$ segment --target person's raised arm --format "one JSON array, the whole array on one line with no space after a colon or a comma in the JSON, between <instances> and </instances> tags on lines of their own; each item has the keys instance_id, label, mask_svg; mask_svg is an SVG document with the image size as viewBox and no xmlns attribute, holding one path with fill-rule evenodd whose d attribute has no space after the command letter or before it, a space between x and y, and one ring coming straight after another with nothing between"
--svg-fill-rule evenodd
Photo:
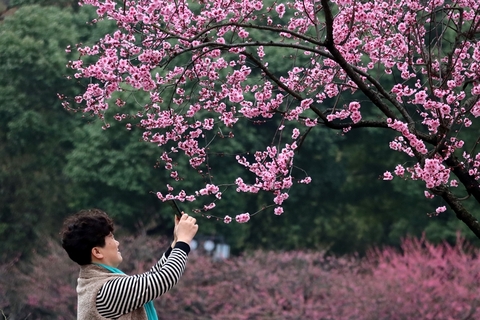
<instances>
[{"instance_id":1,"label":"person's raised arm","mask_svg":"<svg viewBox=\"0 0 480 320\"><path fill-rule=\"evenodd\" d=\"M97 296L97 309L102 316L109 318L115 318L141 307L146 303L157 298L172 288L178 281L184 271L188 254L190 250L189 244L199 229L195 219L185 214L176 223L174 231L174 238L175 244L162 266L159 261L148 272L138 275L116 278L105 283L100 290Z\"/></svg>"}]
</instances>

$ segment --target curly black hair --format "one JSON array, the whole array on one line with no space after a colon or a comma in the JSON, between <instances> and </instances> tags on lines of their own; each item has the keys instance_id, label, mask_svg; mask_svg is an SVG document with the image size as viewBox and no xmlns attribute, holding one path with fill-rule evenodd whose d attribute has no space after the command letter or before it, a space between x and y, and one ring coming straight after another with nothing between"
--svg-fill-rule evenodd
<instances>
[{"instance_id":1,"label":"curly black hair","mask_svg":"<svg viewBox=\"0 0 480 320\"><path fill-rule=\"evenodd\" d=\"M114 226L113 221L104 211L97 209L89 209L87 210L82 210L75 214L67 218L64 222L63 227L60 233L62 246L66 251L71 259L80 265L91 264L91 252L92 248L105 246L105 237L114 232Z\"/></svg>"}]
</instances>

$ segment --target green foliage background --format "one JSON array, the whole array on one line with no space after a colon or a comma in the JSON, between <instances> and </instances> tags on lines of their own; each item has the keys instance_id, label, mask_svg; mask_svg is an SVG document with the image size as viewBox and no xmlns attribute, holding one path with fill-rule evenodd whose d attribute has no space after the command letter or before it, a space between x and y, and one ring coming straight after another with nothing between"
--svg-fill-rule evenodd
<instances>
[{"instance_id":1,"label":"green foliage background","mask_svg":"<svg viewBox=\"0 0 480 320\"><path fill-rule=\"evenodd\" d=\"M101 122L63 109L56 93L73 95L81 90L81 85L64 77L69 73L66 63L76 56L64 52L67 45L93 42L113 27L107 22L92 26L85 23L95 16L92 8L79 7L67 1L31 1L5 3L0 26L0 263L18 257L27 260L31 252L43 250L42 239L48 235L57 235L62 221L66 216L83 208L96 207L106 210L115 218L121 234L170 234L173 223L173 216L168 206L160 202L153 194L165 184L165 172L155 167L162 150L142 142L138 130L127 131L122 123L112 123L112 128L103 131ZM418 236L424 232L431 241L454 240L458 229L471 241L475 239L450 212L429 219L426 214L442 203L424 199L421 185L408 181L397 180L386 182L379 178L386 169L391 170L395 164L408 160L387 148L391 137L385 130L364 129L346 135L316 127L309 134L297 158L297 165L314 178L312 184L292 188L283 216L275 216L271 210L258 213L247 225L229 224L199 216L200 234L223 236L232 247L233 253L260 248L276 249L325 248L336 254L360 252L373 245L398 245L407 234ZM241 137L222 143L221 151L230 154L253 151L271 139L271 133L259 126L244 122ZM255 211L268 201L262 196L247 196L230 189L213 213L218 216ZM233 158L217 156L209 161L219 175L231 178L239 175L241 169L230 165ZM270 62L270 69L277 65L280 72L285 58L279 51L276 60ZM192 188L202 178L191 177ZM184 210L192 210L191 206L184 204Z\"/></svg>"}]
</instances>

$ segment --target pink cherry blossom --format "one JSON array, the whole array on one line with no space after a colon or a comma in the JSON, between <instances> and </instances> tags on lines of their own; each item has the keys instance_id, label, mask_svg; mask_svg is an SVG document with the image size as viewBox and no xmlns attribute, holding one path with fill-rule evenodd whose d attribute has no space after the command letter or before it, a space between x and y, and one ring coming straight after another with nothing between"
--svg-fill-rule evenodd
<instances>
[{"instance_id":1,"label":"pink cherry blossom","mask_svg":"<svg viewBox=\"0 0 480 320\"><path fill-rule=\"evenodd\" d=\"M283 207L276 207L274 210L274 214L276 215L280 215L284 212Z\"/></svg>"},{"instance_id":2,"label":"pink cherry blossom","mask_svg":"<svg viewBox=\"0 0 480 320\"><path fill-rule=\"evenodd\" d=\"M300 131L296 128L294 129L293 130L292 139L294 140L298 138L300 134Z\"/></svg>"},{"instance_id":3,"label":"pink cherry blossom","mask_svg":"<svg viewBox=\"0 0 480 320\"><path fill-rule=\"evenodd\" d=\"M238 223L245 223L249 221L250 219L250 214L248 213L244 213L237 215L236 218L235 218Z\"/></svg>"},{"instance_id":4,"label":"pink cherry blossom","mask_svg":"<svg viewBox=\"0 0 480 320\"><path fill-rule=\"evenodd\" d=\"M384 172L383 176L383 180L392 180L393 178L393 174L392 176L391 172L385 171L387 172Z\"/></svg>"},{"instance_id":5,"label":"pink cherry blossom","mask_svg":"<svg viewBox=\"0 0 480 320\"><path fill-rule=\"evenodd\" d=\"M424 191L424 193L425 197L429 199L433 199L434 198L434 194L431 193L427 191Z\"/></svg>"},{"instance_id":6,"label":"pink cherry blossom","mask_svg":"<svg viewBox=\"0 0 480 320\"><path fill-rule=\"evenodd\" d=\"M395 168L395 174L398 176L403 176L405 172L405 170L403 166L399 165L398 164Z\"/></svg>"},{"instance_id":7,"label":"pink cherry blossom","mask_svg":"<svg viewBox=\"0 0 480 320\"><path fill-rule=\"evenodd\" d=\"M285 6L284 4L280 4L278 5L277 5L275 9L279 16L279 18L282 18L285 13Z\"/></svg>"},{"instance_id":8,"label":"pink cherry blossom","mask_svg":"<svg viewBox=\"0 0 480 320\"><path fill-rule=\"evenodd\" d=\"M436 213L439 214L446 211L446 206L441 206L442 207L439 207L436 209Z\"/></svg>"},{"instance_id":9,"label":"pink cherry blossom","mask_svg":"<svg viewBox=\"0 0 480 320\"><path fill-rule=\"evenodd\" d=\"M168 171L169 180L157 195L161 201L177 198L187 201L201 200L198 210L215 210L211 203L222 200L222 192L268 193L272 206L279 208L288 197L289 190L297 184L308 184L311 180L306 169L295 166L298 147L308 130L332 129L347 138L364 127L396 133L387 146L398 153L398 164L382 175L383 180L393 180L392 172L406 180L421 180L427 189L457 187L460 183L477 193L480 174L480 159L476 159L470 132L480 116L480 40L473 36L480 31L478 17L480 2L471 0L447 2L441 0L421 1L401 0L383 1L333 0L324 5L314 1L298 1L268 4L254 0L240 0L229 4L211 0L193 3L182 0L127 1L120 5L110 0L81 0L80 5L94 6L98 16L94 21L109 20L115 22L117 29L90 45L79 44L76 48L78 59L67 64L73 71L73 78L84 85L84 91L62 102L69 111L77 107L85 113L99 118L107 131L110 120L127 121L126 130L138 127L144 143L151 143L162 149L159 166ZM255 150L235 150L237 165L246 171L245 177L219 177L211 164L221 148L249 125L271 126L267 144ZM205 183L194 191L188 179L198 174ZM283 62L280 70L274 70L272 60ZM438 23L445 27L448 32L438 32ZM66 50L75 52L73 45Z\"/></svg>"}]
</instances>

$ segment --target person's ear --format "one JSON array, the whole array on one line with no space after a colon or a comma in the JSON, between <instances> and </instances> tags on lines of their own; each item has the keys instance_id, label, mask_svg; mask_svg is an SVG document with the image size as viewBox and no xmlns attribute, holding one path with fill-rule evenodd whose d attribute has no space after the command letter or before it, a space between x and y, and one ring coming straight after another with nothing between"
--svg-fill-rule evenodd
<instances>
[{"instance_id":1,"label":"person's ear","mask_svg":"<svg viewBox=\"0 0 480 320\"><path fill-rule=\"evenodd\" d=\"M97 259L101 259L103 258L103 254L102 253L99 249L98 247L93 247L91 252L92 256L93 257Z\"/></svg>"}]
</instances>

